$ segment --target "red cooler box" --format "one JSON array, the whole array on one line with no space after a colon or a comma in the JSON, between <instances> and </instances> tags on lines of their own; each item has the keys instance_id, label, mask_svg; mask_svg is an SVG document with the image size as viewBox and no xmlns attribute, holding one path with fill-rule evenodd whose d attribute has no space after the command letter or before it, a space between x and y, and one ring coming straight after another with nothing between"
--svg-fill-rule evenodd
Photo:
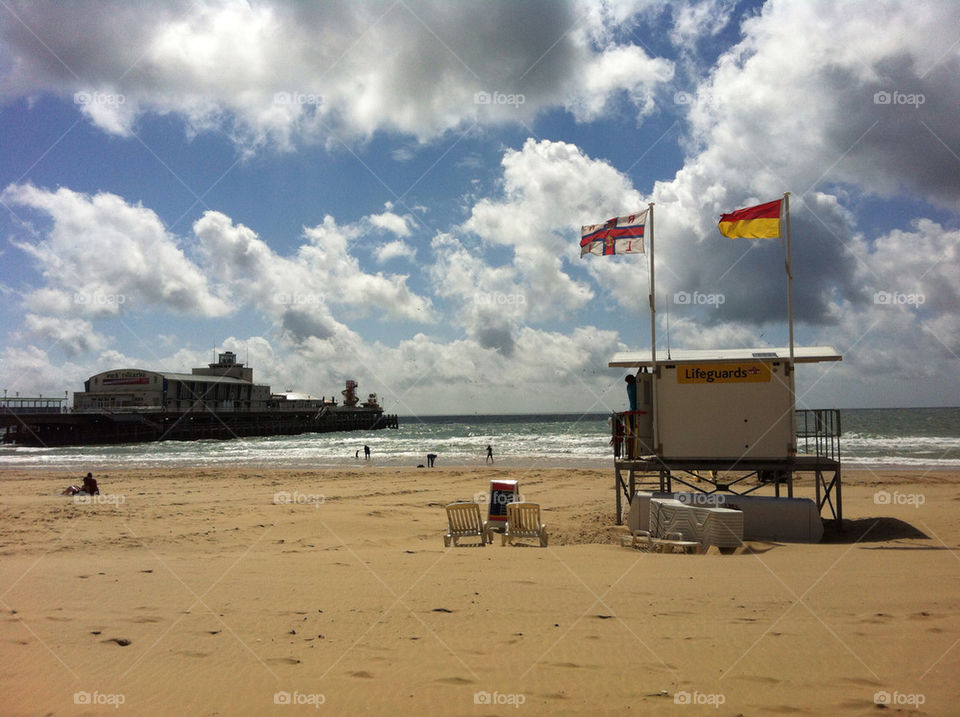
<instances>
[{"instance_id":1,"label":"red cooler box","mask_svg":"<svg viewBox=\"0 0 960 717\"><path fill-rule=\"evenodd\" d=\"M519 489L517 480L490 480L490 487L488 521L491 528L502 532L506 525L507 512L506 507L509 502L519 501Z\"/></svg>"}]
</instances>

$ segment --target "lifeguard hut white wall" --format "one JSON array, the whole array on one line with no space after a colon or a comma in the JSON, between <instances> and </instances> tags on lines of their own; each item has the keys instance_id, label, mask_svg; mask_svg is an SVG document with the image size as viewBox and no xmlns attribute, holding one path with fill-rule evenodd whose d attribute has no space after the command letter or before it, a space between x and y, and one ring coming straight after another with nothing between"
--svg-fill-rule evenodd
<instances>
[{"instance_id":1,"label":"lifeguard hut white wall","mask_svg":"<svg viewBox=\"0 0 960 717\"><path fill-rule=\"evenodd\" d=\"M795 379L789 357L789 348L714 350L675 350L658 358L657 373L642 372L638 374L638 400L643 401L637 423L640 446L634 455L655 455L662 458L730 460L755 459L784 459L796 455L795 406ZM794 364L841 360L840 354L830 346L794 348ZM615 354L608 366L638 370L654 368L650 351Z\"/></svg>"}]
</instances>

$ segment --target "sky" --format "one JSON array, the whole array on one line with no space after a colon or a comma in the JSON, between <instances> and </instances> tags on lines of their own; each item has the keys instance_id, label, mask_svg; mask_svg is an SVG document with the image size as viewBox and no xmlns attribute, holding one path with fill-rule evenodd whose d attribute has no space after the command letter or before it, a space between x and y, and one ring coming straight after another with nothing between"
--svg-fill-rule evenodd
<instances>
[{"instance_id":1,"label":"sky","mask_svg":"<svg viewBox=\"0 0 960 717\"><path fill-rule=\"evenodd\" d=\"M624 371L606 367L614 352L650 349L649 254L579 257L580 227L654 206L657 345L662 348L737 348L787 345L787 283L783 240L726 239L716 227L720 214L790 195L795 344L833 346L844 361L798 367L797 403L813 408L960 406L960 82L960 5L952 0L855 2L650 0L486 2L47 2L2 0L0 15L0 386L11 395L72 395L91 374L115 368L185 371L213 361L215 350L232 350L272 387L330 396L352 378L399 415L624 410Z\"/></svg>"}]
</instances>

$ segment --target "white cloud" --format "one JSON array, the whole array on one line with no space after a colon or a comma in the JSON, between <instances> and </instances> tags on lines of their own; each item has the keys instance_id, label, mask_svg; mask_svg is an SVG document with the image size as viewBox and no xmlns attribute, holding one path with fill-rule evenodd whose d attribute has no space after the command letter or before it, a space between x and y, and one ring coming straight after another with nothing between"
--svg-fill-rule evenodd
<instances>
[{"instance_id":1,"label":"white cloud","mask_svg":"<svg viewBox=\"0 0 960 717\"><path fill-rule=\"evenodd\" d=\"M304 230L304 235L310 244L302 246L298 254L298 261L309 266L312 274L329 287L332 301L346 305L364 314L373 312L382 313L390 318L418 321L432 321L432 306L429 300L410 291L406 283L407 275L368 274L362 271L356 258L347 252L347 243L350 237L360 235L360 229L355 226L339 227L331 216L326 216L322 224Z\"/></svg>"},{"instance_id":2,"label":"white cloud","mask_svg":"<svg viewBox=\"0 0 960 717\"><path fill-rule=\"evenodd\" d=\"M50 357L46 351L32 344L18 346L6 346L0 354L0 383L10 396L34 396L39 395L58 397L63 395L63 391L76 385L78 376L83 376L83 369L76 364Z\"/></svg>"},{"instance_id":3,"label":"white cloud","mask_svg":"<svg viewBox=\"0 0 960 717\"><path fill-rule=\"evenodd\" d=\"M641 196L632 187L629 179L604 161L590 158L573 144L528 139L521 150L508 150L503 157L503 197L498 199L481 199L473 206L470 217L463 225L463 229L477 235L487 244L510 246L515 254L509 271L517 286L527 297L525 313L533 318L555 315L559 311L576 311L592 299L593 293L587 284L573 280L566 270L564 260L580 262L575 227L615 215L625 207L642 208ZM503 286L475 285L478 291L505 291ZM502 273L495 278L502 281Z\"/></svg>"},{"instance_id":4,"label":"white cloud","mask_svg":"<svg viewBox=\"0 0 960 717\"><path fill-rule=\"evenodd\" d=\"M221 213L208 211L194 225L193 229L201 243L212 275L231 288L241 301L255 307L280 325L291 335L301 339L313 336L323 339L346 335L349 329L334 316L332 306L339 306L356 316L372 314L389 318L422 321L432 321L432 308L429 300L414 293L406 285L406 276L365 273L348 250L349 242L362 236L363 228L359 225L338 226L333 217L326 216L322 224L304 230L305 241L293 257L280 257L252 230Z\"/></svg>"},{"instance_id":5,"label":"white cloud","mask_svg":"<svg viewBox=\"0 0 960 717\"><path fill-rule=\"evenodd\" d=\"M960 273L957 269L960 264L960 230L949 230L927 218L914 221L914 231L894 230L876 239L869 248L862 241L851 246L860 261L859 278L867 289L867 299L885 308L912 313L917 309L930 313L955 314L960 306Z\"/></svg>"},{"instance_id":6,"label":"white cloud","mask_svg":"<svg viewBox=\"0 0 960 717\"><path fill-rule=\"evenodd\" d=\"M428 270L438 296L454 301L456 321L483 347L496 350L505 356L515 356L523 329L528 323L553 320L562 315L574 316L595 297L589 284L571 277L571 262L580 262L576 228L585 223L598 221L629 207L640 209L643 202L627 177L603 161L590 158L573 144L528 139L520 150L506 150L502 161L503 171L499 196L479 199L473 204L469 218L452 232L438 234L431 243L437 261ZM506 246L512 254L509 264L491 264L486 251Z\"/></svg>"},{"instance_id":7,"label":"white cloud","mask_svg":"<svg viewBox=\"0 0 960 717\"><path fill-rule=\"evenodd\" d=\"M755 329L739 323L723 323L712 326L706 326L690 317L678 317L672 319L669 326L669 339L666 332L658 335L658 354L666 349L668 340L671 347L715 349L720 348L748 348L768 346L769 342L762 338Z\"/></svg>"},{"instance_id":8,"label":"white cloud","mask_svg":"<svg viewBox=\"0 0 960 717\"><path fill-rule=\"evenodd\" d=\"M8 97L50 91L71 96L78 91L120 96L123 102L101 101L82 105L81 110L104 131L128 137L140 112L176 113L185 119L189 133L223 129L247 150L269 143L288 148L302 138L369 137L379 130L401 132L425 140L462 125L528 122L542 110L566 105L582 118L594 117L621 91L646 112L650 107L650 93L673 73L669 61L650 57L637 45L599 51L591 39L609 33L614 22L624 22L633 8L597 13L576 3L544 0L522 3L449 3L442 0L421 0L388 5L372 2L305 4L270 3L162 4L90 7L12 3L18 21L3 24L0 64L8 68L0 92ZM486 93L489 103L478 103L478 93Z\"/></svg>"},{"instance_id":9,"label":"white cloud","mask_svg":"<svg viewBox=\"0 0 960 717\"><path fill-rule=\"evenodd\" d=\"M178 238L168 233L153 210L127 203L119 196L103 193L91 197L62 187L53 192L26 185L11 185L1 195L8 205L38 210L52 219L52 226L35 241L15 244L36 260L46 283L22 298L29 313L27 329L48 340L58 341L68 354L100 350L104 342L88 322L73 320L79 317L100 317L168 308L200 317L220 317L244 305L254 307L288 335L300 339L311 336L326 338L350 332L333 314L332 305L354 316L370 315L424 322L433 320L431 302L408 289L405 276L364 272L348 245L378 225L369 219L342 228L328 215L320 225L304 230L303 241L294 257L279 257L254 231L217 212L206 212L193 227L200 251L193 260L184 254ZM407 220L388 211L379 216L396 232L406 227ZM412 248L400 242L386 248L387 256L409 255Z\"/></svg>"},{"instance_id":10,"label":"white cloud","mask_svg":"<svg viewBox=\"0 0 960 717\"><path fill-rule=\"evenodd\" d=\"M107 344L107 338L95 331L93 326L89 321L78 319L66 319L48 316L41 316L28 312L25 317L25 327L33 334L52 343L50 347L59 349L69 356L74 356L104 349Z\"/></svg>"},{"instance_id":11,"label":"white cloud","mask_svg":"<svg viewBox=\"0 0 960 717\"><path fill-rule=\"evenodd\" d=\"M832 371L839 376L864 371L897 372L916 362L917 348L946 360L955 344L935 337L928 327L944 325L949 306L957 307L956 234L928 220L918 220L910 232L895 231L875 239L858 232L857 217L847 206L870 194L895 194L954 208L960 181L955 159L942 147L960 145L957 125L943 122L943 105L960 103L960 92L953 78L960 67L953 28L960 20L960 8L946 5L926 6L920 12L914 4L863 5L854 16L841 4L773 1L742 24L743 40L725 53L697 91L690 113L689 155L674 179L656 183L658 305L678 292L720 294L725 302L717 308L670 305L675 344L752 343L753 334L784 336L787 314L783 243L723 240L715 226L720 213L779 197L785 190L792 190L794 310L799 335L815 343L828 343L855 353ZM624 265L595 264L596 277L624 298L646 293L646 276L634 277ZM927 103L918 107L875 104L874 93L885 88L926 93ZM875 307L874 292L924 292L929 298L924 306Z\"/></svg>"},{"instance_id":12,"label":"white cloud","mask_svg":"<svg viewBox=\"0 0 960 717\"><path fill-rule=\"evenodd\" d=\"M581 70L579 82L570 88L570 98L567 103L567 107L579 122L594 121L608 112L611 102L619 91L626 93L641 116L651 113L655 107L653 93L658 86L673 79L674 72L672 63L659 58L651 58L637 45L613 46L596 56Z\"/></svg>"},{"instance_id":13,"label":"white cloud","mask_svg":"<svg viewBox=\"0 0 960 717\"><path fill-rule=\"evenodd\" d=\"M416 254L416 249L409 244L401 240L396 240L380 246L375 250L376 260L382 264L392 259L403 257L411 259L415 258Z\"/></svg>"},{"instance_id":14,"label":"white cloud","mask_svg":"<svg viewBox=\"0 0 960 717\"><path fill-rule=\"evenodd\" d=\"M428 248L414 214L398 214L393 206L343 225L326 216L283 255L254 230L219 212L206 212L184 239L170 234L153 211L115 196L11 185L2 195L5 203L41 214L52 228L16 245L34 257L44 278L22 305L24 349L4 351L4 376L33 374L33 386L48 386L60 364L35 346L57 341L65 353L87 359L68 383L102 365L128 364L139 359L108 351L95 319L156 308L218 318L246 306L265 317L271 336L229 340L251 348L251 361L271 382L321 392L342 381L342 366L357 367L405 405L455 411L465 403L497 409L494 386L515 411L557 393L596 391L609 353L625 341L646 343L647 256L578 259L577 227L656 203L660 337L664 336L665 304L678 291L723 295L723 304L669 305L673 346L779 345L786 328L786 281L782 242L726 241L715 228L720 213L792 192L794 299L799 343L831 343L848 355L828 373L864 395L903 377L954 376L959 335L958 233L950 220L915 219L908 227L870 234L859 207L887 196L955 211L960 182L957 166L960 53L955 45L960 6L948 3L865 3L854 13L837 3L771 0L741 23L740 38L690 92L682 170L656 183L648 198L635 188L657 174L637 164L628 173L549 132L570 123L531 122L561 107L583 123L630 109L643 120L674 78L675 64L649 54L632 35L641 14L658 19L685 63L727 24L735 4L692 1L673 6L652 2L453 4L444 2L305 4L114 5L109 11L27 2L9 5L24 22L0 27L0 91L4 99L82 92L77 108L105 132L128 138L145 112L174 114L188 133L222 130L244 148L291 147L302 141L382 139L385 155L406 162L426 140L480 123L471 141L496 124L526 124L547 137L504 151L495 192L479 177L462 200L468 219L433 236ZM394 332L390 346L362 335L352 317L429 323L440 313L452 316L453 326L430 327L442 337ZM425 278L377 272L387 261L417 257ZM588 326L597 312L614 310L625 318L622 336ZM463 146L459 166L477 175L490 148ZM185 368L209 358L187 347L165 359ZM449 216L450 193L428 201L434 217ZM499 93L509 101L476 104L477 92ZM590 148L611 146L578 126ZM29 33L37 29L60 63ZM916 107L894 98L913 95Z\"/></svg>"},{"instance_id":15,"label":"white cloud","mask_svg":"<svg viewBox=\"0 0 960 717\"><path fill-rule=\"evenodd\" d=\"M389 210L393 207L389 204L386 212L379 214L370 215L366 218L373 226L401 237L408 237L411 233L407 217L401 216Z\"/></svg>"},{"instance_id":16,"label":"white cloud","mask_svg":"<svg viewBox=\"0 0 960 717\"><path fill-rule=\"evenodd\" d=\"M960 145L960 129L948 109L960 104L960 87L954 80L960 68L955 29L960 21L960 6L953 4L876 3L861 5L852 15L846 5L826 2L770 2L759 15L743 22L744 40L722 56L710 78L700 87L691 110L692 136L702 150L686 170L699 186L699 196L725 186L728 195L750 189L761 195L777 194L788 188L802 194L820 182L849 182L868 192L892 194L908 190L953 208L960 183L956 158L943 149ZM924 95L923 104L896 104L894 93ZM890 93L888 104L876 93Z\"/></svg>"},{"instance_id":17,"label":"white cloud","mask_svg":"<svg viewBox=\"0 0 960 717\"><path fill-rule=\"evenodd\" d=\"M21 242L16 245L34 257L47 284L24 298L27 307L41 312L62 315L104 316L156 307L208 316L222 316L232 309L208 284L207 279L185 255L176 238L167 232L158 216L151 210L139 205L130 205L117 195L106 193L89 196L66 188L50 191L26 185L9 185L2 194L3 201L11 205L36 210L52 219L52 229L34 243Z\"/></svg>"},{"instance_id":18,"label":"white cloud","mask_svg":"<svg viewBox=\"0 0 960 717\"><path fill-rule=\"evenodd\" d=\"M673 17L673 26L670 32L671 40L678 46L689 48L694 45L702 38L716 35L728 25L736 4L731 0L702 0L697 2L675 6Z\"/></svg>"}]
</instances>

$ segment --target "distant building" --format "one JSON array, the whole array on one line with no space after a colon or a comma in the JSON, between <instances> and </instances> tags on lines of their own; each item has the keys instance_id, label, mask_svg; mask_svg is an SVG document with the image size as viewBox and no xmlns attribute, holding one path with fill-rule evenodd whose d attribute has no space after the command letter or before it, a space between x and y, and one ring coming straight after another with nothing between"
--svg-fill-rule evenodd
<instances>
[{"instance_id":1,"label":"distant building","mask_svg":"<svg viewBox=\"0 0 960 717\"><path fill-rule=\"evenodd\" d=\"M74 411L166 412L173 413L193 411L231 412L288 411L318 409L335 405L334 401L317 398L302 394L284 393L272 394L270 386L253 383L253 370L237 362L234 352L226 351L218 355L218 361L205 367L193 368L190 374L148 371L140 369L116 369L94 375L84 382L84 391L74 393Z\"/></svg>"}]
</instances>

